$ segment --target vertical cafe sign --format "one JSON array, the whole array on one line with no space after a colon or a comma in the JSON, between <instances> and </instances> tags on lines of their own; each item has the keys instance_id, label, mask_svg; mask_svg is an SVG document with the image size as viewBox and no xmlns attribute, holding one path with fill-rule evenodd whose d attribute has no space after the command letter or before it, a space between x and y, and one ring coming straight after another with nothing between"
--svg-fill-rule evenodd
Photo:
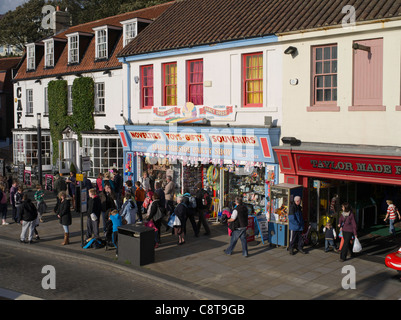
<instances>
[{"instance_id":1,"label":"vertical cafe sign","mask_svg":"<svg viewBox=\"0 0 401 320\"><path fill-rule=\"evenodd\" d=\"M21 121L23 108L22 107L22 89L21 87L17 87L16 92L16 96L15 101L17 105L16 112L17 110L16 117L16 128L20 129L21 127L22 129L22 125Z\"/></svg>"}]
</instances>

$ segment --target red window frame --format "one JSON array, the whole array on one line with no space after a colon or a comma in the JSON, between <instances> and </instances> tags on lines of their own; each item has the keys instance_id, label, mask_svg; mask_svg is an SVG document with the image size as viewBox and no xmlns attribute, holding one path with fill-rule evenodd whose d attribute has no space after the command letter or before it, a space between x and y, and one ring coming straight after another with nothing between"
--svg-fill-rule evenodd
<instances>
[{"instance_id":1,"label":"red window frame","mask_svg":"<svg viewBox=\"0 0 401 320\"><path fill-rule=\"evenodd\" d=\"M338 48L337 44L328 44L330 45L312 46L312 106L337 106L337 94L338 54ZM319 49L321 52L320 56L316 53Z\"/></svg>"},{"instance_id":2,"label":"red window frame","mask_svg":"<svg viewBox=\"0 0 401 320\"><path fill-rule=\"evenodd\" d=\"M263 52L255 52L257 53L245 54L243 56L243 74L242 78L243 98L243 107L263 107ZM256 60L250 59L251 64L248 64L248 59L253 57L259 57ZM252 100L257 97L257 102L250 101L250 95L253 95ZM252 64L252 62L256 62L256 64ZM255 73L256 70L257 76Z\"/></svg>"},{"instance_id":3,"label":"red window frame","mask_svg":"<svg viewBox=\"0 0 401 320\"><path fill-rule=\"evenodd\" d=\"M176 106L177 104L177 62L173 62L169 63L164 63L163 66L163 105L168 106ZM175 72L171 72L172 68L170 67L173 67Z\"/></svg>"},{"instance_id":4,"label":"red window frame","mask_svg":"<svg viewBox=\"0 0 401 320\"><path fill-rule=\"evenodd\" d=\"M140 71L141 77L140 85L141 89L140 88L141 98L141 109L150 109L154 104L154 96L153 75L153 65L145 65L140 67Z\"/></svg>"},{"instance_id":5,"label":"red window frame","mask_svg":"<svg viewBox=\"0 0 401 320\"><path fill-rule=\"evenodd\" d=\"M193 60L187 61L187 102L191 102L195 105L203 105L203 59Z\"/></svg>"}]
</instances>

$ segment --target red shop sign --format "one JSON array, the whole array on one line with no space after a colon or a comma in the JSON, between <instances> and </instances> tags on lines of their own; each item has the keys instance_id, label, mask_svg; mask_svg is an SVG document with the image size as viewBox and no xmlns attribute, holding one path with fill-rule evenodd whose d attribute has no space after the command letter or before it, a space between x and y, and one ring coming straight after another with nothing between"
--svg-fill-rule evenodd
<instances>
[{"instance_id":1,"label":"red shop sign","mask_svg":"<svg viewBox=\"0 0 401 320\"><path fill-rule=\"evenodd\" d=\"M295 156L297 169L298 174L309 172L310 173L318 173L338 175L348 175L362 177L367 177L385 179L394 179L401 180L401 160L396 160L372 158L353 156L318 155L317 155L296 154Z\"/></svg>"}]
</instances>

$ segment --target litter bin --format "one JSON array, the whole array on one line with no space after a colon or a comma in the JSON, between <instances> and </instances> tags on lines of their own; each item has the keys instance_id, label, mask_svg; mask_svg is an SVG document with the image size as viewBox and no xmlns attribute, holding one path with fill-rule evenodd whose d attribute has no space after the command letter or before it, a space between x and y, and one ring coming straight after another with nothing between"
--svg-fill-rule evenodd
<instances>
[{"instance_id":1,"label":"litter bin","mask_svg":"<svg viewBox=\"0 0 401 320\"><path fill-rule=\"evenodd\" d=\"M118 228L118 261L126 263L128 262L136 266L140 266L148 264L154 262L155 231L153 228L142 226L137 226L133 224L128 224Z\"/></svg>"}]
</instances>

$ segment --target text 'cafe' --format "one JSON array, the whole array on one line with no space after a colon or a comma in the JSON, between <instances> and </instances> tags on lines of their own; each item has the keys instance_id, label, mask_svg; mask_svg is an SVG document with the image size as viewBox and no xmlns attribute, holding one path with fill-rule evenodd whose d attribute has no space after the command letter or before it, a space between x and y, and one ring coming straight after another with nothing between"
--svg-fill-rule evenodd
<instances>
[{"instance_id":1,"label":"text 'cafe'","mask_svg":"<svg viewBox=\"0 0 401 320\"><path fill-rule=\"evenodd\" d=\"M166 176L172 176L176 186L176 193L194 193L196 185L201 182L203 187L209 191L213 198L213 215L217 214L225 207L232 207L236 195L242 195L251 213L265 213L268 206L269 196L269 183L277 183L279 166L272 148L278 145L280 132L280 128L233 128L203 127L171 126L150 126L126 125L116 127L119 132L124 152L124 180L139 180L145 172L155 181L165 181Z\"/></svg>"}]
</instances>

